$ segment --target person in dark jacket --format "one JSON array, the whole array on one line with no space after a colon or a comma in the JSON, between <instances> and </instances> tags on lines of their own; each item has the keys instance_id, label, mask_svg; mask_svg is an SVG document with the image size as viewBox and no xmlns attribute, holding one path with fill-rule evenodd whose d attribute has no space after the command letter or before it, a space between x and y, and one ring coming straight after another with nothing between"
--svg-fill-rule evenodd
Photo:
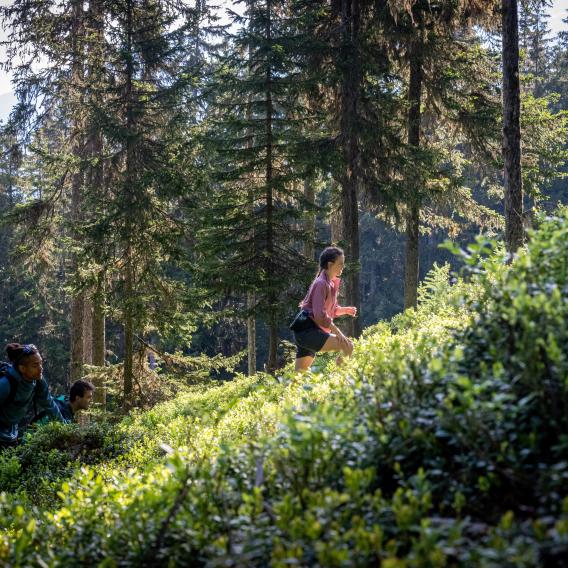
<instances>
[{"instance_id":1,"label":"person in dark jacket","mask_svg":"<svg viewBox=\"0 0 568 568\"><path fill-rule=\"evenodd\" d=\"M92 402L95 386L91 383L83 379L79 379L72 384L69 392L69 396L63 396L55 397L54 400L60 411L63 418L69 422L73 422L77 412L81 410L88 410ZM32 422L42 424L51 420L55 417L47 411L44 410L33 418Z\"/></svg>"},{"instance_id":2,"label":"person in dark jacket","mask_svg":"<svg viewBox=\"0 0 568 568\"><path fill-rule=\"evenodd\" d=\"M31 344L23 345L16 343L7 344L6 350L10 364L4 369L0 378L0 448L13 446L18 443L19 424L25 417L31 405L35 403L36 410L44 410L50 415L63 422L69 422L62 415L49 392L49 388L42 374L42 358L36 346Z\"/></svg>"}]
</instances>

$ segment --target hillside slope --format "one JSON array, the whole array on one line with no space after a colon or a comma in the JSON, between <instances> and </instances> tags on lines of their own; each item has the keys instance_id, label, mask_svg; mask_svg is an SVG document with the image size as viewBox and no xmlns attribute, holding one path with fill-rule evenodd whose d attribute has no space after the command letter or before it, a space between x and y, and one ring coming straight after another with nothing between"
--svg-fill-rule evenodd
<instances>
[{"instance_id":1,"label":"hillside slope","mask_svg":"<svg viewBox=\"0 0 568 568\"><path fill-rule=\"evenodd\" d=\"M542 220L528 247L509 268L500 253L481 240L462 253L467 268L462 279L451 286L447 267L434 269L422 288L419 308L368 329L357 343L354 357L340 370L330 361L319 372L297 377L289 371L276 380L263 374L217 386L201 386L146 413L135 414L101 436L95 453L77 453L70 464L62 463L61 452L50 450L63 440L85 441L89 434L55 424L41 430L26 448L0 458L0 478L9 489L0 499L0 562L12 566L388 566L557 566L568 556L568 216L565 209L555 217ZM43 484L40 476L54 471L60 472Z\"/></svg>"}]
</instances>

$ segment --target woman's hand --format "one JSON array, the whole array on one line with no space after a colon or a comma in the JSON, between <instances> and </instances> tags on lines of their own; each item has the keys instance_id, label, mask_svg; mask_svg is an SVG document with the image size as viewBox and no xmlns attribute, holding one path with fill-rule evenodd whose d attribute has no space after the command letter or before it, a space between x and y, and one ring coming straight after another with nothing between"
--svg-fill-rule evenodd
<instances>
[{"instance_id":1,"label":"woman's hand","mask_svg":"<svg viewBox=\"0 0 568 568\"><path fill-rule=\"evenodd\" d=\"M356 317L357 313L357 308L353 306L349 307L345 307L344 310L345 315L348 315L352 317Z\"/></svg>"}]
</instances>

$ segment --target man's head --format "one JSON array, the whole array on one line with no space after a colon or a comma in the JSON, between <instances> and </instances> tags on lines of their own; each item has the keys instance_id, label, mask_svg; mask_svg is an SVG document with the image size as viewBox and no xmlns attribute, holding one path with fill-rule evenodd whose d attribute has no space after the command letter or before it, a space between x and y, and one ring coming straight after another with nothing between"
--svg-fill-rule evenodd
<instances>
[{"instance_id":1,"label":"man's head","mask_svg":"<svg viewBox=\"0 0 568 568\"><path fill-rule=\"evenodd\" d=\"M81 410L85 410L89 408L92 401L95 388L93 384L88 381L80 379L73 383L70 389L69 399L74 411Z\"/></svg>"},{"instance_id":2,"label":"man's head","mask_svg":"<svg viewBox=\"0 0 568 568\"><path fill-rule=\"evenodd\" d=\"M32 344L28 344L22 345L18 343L11 343L6 346L6 352L10 361L16 369L26 381L40 380L43 368L43 360L36 346Z\"/></svg>"}]
</instances>

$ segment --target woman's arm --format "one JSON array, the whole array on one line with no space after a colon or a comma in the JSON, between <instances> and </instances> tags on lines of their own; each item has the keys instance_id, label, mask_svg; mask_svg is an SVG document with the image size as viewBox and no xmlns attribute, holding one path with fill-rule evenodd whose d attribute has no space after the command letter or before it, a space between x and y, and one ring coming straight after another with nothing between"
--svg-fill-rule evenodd
<instances>
[{"instance_id":1,"label":"woman's arm","mask_svg":"<svg viewBox=\"0 0 568 568\"><path fill-rule=\"evenodd\" d=\"M357 311L356 307L351 306L347 307L343 307L338 305L335 310L334 317L339 317L345 315L349 315L355 318Z\"/></svg>"}]
</instances>

